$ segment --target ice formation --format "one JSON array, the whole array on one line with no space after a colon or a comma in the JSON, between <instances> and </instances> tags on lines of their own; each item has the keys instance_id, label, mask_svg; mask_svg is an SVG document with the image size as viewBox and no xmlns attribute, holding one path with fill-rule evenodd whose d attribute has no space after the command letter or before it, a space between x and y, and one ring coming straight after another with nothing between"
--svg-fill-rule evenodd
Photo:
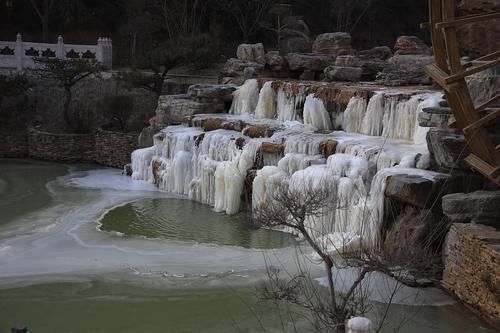
<instances>
[{"instance_id":1,"label":"ice formation","mask_svg":"<svg viewBox=\"0 0 500 333\"><path fill-rule=\"evenodd\" d=\"M233 102L230 109L231 114L243 115L254 114L256 108L259 100L259 85L257 79L250 79L245 82L241 87L233 92Z\"/></svg>"},{"instance_id":2,"label":"ice formation","mask_svg":"<svg viewBox=\"0 0 500 333\"><path fill-rule=\"evenodd\" d=\"M442 95L435 93L413 94L382 91L374 93L371 98L353 96L344 110L329 113L323 100L300 89L293 95L281 87L273 87L272 82L266 82L259 93L257 80L248 80L235 93L230 115L223 116L232 121L243 121L278 128L270 138L250 138L240 132L222 129L206 132L200 127L170 126L155 136L155 147L137 150L132 154L133 178L156 183L160 189L186 196L191 199L210 205L217 211L233 215L239 211L245 182L250 170L256 170L252 188L252 204L254 208L271 203L276 187L285 184L298 195L302 195L312 188L327 191L328 199L319 215L307 218L306 225L328 252L349 251L364 246L378 246L384 211L384 190L387 177L396 174L416 174L426 177L433 177L432 173L421 169L428 168L430 160L425 141L425 129L418 127L417 116L422 108L436 104ZM327 140L335 143L334 155L326 156L324 150ZM265 143L279 148L264 151L261 147ZM344 131L331 131L334 125ZM193 124L201 124L200 120L193 119ZM199 119L206 119L211 115L202 115Z\"/></svg>"},{"instance_id":3,"label":"ice formation","mask_svg":"<svg viewBox=\"0 0 500 333\"><path fill-rule=\"evenodd\" d=\"M280 88L277 93L276 100L277 98L277 118L279 122L294 121L298 119L297 110L305 101L305 96L303 92L299 92L299 93L295 95L291 95L287 93L284 89Z\"/></svg>"},{"instance_id":4,"label":"ice formation","mask_svg":"<svg viewBox=\"0 0 500 333\"><path fill-rule=\"evenodd\" d=\"M314 96L314 94L309 94L306 99L304 105L303 118L304 124L313 126L320 130L328 130L332 129L332 125L329 113L328 113L322 100Z\"/></svg>"},{"instance_id":5,"label":"ice formation","mask_svg":"<svg viewBox=\"0 0 500 333\"><path fill-rule=\"evenodd\" d=\"M258 102L255 111L255 118L264 118L271 119L275 117L276 111L276 94L272 87L272 81L267 81L263 86L259 94Z\"/></svg>"}]
</instances>

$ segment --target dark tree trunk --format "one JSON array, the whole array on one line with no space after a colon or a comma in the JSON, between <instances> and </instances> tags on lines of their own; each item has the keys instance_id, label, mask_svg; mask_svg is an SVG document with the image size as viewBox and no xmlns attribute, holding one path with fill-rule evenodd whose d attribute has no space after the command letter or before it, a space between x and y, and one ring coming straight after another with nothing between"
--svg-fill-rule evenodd
<instances>
[{"instance_id":1,"label":"dark tree trunk","mask_svg":"<svg viewBox=\"0 0 500 333\"><path fill-rule=\"evenodd\" d=\"M69 128L73 129L73 125L70 113L70 105L72 97L72 94L71 87L65 87L65 91L64 108L64 119L66 123L66 124Z\"/></svg>"}]
</instances>

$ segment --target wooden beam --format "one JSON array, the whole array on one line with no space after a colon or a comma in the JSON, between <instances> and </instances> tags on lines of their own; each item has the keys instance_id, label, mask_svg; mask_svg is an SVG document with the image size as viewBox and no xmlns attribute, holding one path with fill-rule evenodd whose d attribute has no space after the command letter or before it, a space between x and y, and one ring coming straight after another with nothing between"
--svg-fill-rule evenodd
<instances>
[{"instance_id":1,"label":"wooden beam","mask_svg":"<svg viewBox=\"0 0 500 333\"><path fill-rule=\"evenodd\" d=\"M456 19L445 22L437 23L436 26L439 29L446 29L456 27L488 20L496 19L500 19L500 12L494 12L496 13L481 14L462 17L460 17Z\"/></svg>"},{"instance_id":2,"label":"wooden beam","mask_svg":"<svg viewBox=\"0 0 500 333\"><path fill-rule=\"evenodd\" d=\"M500 50L497 51L486 55L485 55L472 61L472 62L477 61L481 62L482 61L486 61L491 59L492 58L496 58L500 56Z\"/></svg>"},{"instance_id":3,"label":"wooden beam","mask_svg":"<svg viewBox=\"0 0 500 333\"><path fill-rule=\"evenodd\" d=\"M447 84L446 79L450 76L442 70L442 69L437 66L437 64L430 64L425 66L424 70L426 74L430 77L444 89L446 89Z\"/></svg>"},{"instance_id":4,"label":"wooden beam","mask_svg":"<svg viewBox=\"0 0 500 333\"><path fill-rule=\"evenodd\" d=\"M459 45L456 32L456 30L453 26L441 31L443 32L449 68L452 75L462 73L463 69L460 58L460 52ZM443 16L443 21L451 21L455 19L455 0L443 0L442 4Z\"/></svg>"},{"instance_id":5,"label":"wooden beam","mask_svg":"<svg viewBox=\"0 0 500 333\"><path fill-rule=\"evenodd\" d=\"M493 167L488 163L484 161L475 155L471 154L463 160L467 161L465 162L468 164L474 169L481 173L500 186L500 179L498 176L498 166L497 168Z\"/></svg>"},{"instance_id":6,"label":"wooden beam","mask_svg":"<svg viewBox=\"0 0 500 333\"><path fill-rule=\"evenodd\" d=\"M429 0L429 21L431 29L432 44L437 67L446 73L449 73L446 57L446 48L442 34L440 30L435 28L435 23L442 22L442 5L441 0Z\"/></svg>"},{"instance_id":7,"label":"wooden beam","mask_svg":"<svg viewBox=\"0 0 500 333\"><path fill-rule=\"evenodd\" d=\"M484 117L473 123L464 128L463 130L466 134L478 129L479 128L490 125L491 124L498 118L500 118L500 108Z\"/></svg>"},{"instance_id":8,"label":"wooden beam","mask_svg":"<svg viewBox=\"0 0 500 333\"><path fill-rule=\"evenodd\" d=\"M469 76L480 72L490 68L495 67L500 64L500 58L490 61L489 61L481 65L471 67L468 69L459 73L455 73L447 78L445 80L446 84L450 84L465 78Z\"/></svg>"},{"instance_id":9,"label":"wooden beam","mask_svg":"<svg viewBox=\"0 0 500 333\"><path fill-rule=\"evenodd\" d=\"M493 104L498 101L500 101L500 94L498 94L487 101L483 103L476 108L477 113L478 112L482 111Z\"/></svg>"}]
</instances>

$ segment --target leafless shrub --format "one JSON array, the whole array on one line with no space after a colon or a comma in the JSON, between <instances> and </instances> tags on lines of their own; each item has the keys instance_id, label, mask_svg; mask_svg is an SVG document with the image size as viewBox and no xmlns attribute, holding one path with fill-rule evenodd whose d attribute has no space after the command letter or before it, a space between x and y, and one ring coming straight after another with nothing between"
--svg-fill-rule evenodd
<instances>
[{"instance_id":1,"label":"leafless shrub","mask_svg":"<svg viewBox=\"0 0 500 333\"><path fill-rule=\"evenodd\" d=\"M288 184L284 182L275 188L271 199L254 208L253 212L255 221L259 224L268 227L286 227L291 229L302 237L320 258L324 265L327 277L328 293L317 287L316 283L303 268L299 266L299 273L295 275L289 275L287 279L283 279L279 271L274 268L268 268L268 282L259 288L261 298L284 301L294 304L304 309L309 316L314 329L318 332L345 332L345 322L352 317L366 315L371 309L371 305L367 301L367 292L365 282L371 272L379 271L391 276L398 275L382 258L377 250L369 249L363 247L353 252L344 252L340 249L334 253L318 241L317 235L307 224L308 218L319 218L323 216L333 197L327 186L312 187L308 186L300 192L292 190ZM357 276L341 293L338 286L341 278L340 270L348 268L356 268ZM388 314L385 310L379 325L379 330ZM388 308L396 290L391 290Z\"/></svg>"}]
</instances>

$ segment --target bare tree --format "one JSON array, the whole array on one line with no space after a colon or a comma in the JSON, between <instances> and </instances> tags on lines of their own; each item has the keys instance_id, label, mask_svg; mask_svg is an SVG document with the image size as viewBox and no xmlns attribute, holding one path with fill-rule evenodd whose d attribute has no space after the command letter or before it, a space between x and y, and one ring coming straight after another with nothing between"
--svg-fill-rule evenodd
<instances>
[{"instance_id":1,"label":"bare tree","mask_svg":"<svg viewBox=\"0 0 500 333\"><path fill-rule=\"evenodd\" d=\"M42 37L44 43L48 42L49 24L50 16L53 10L56 0L30 0L32 6L35 11L39 17L42 25Z\"/></svg>"},{"instance_id":2,"label":"bare tree","mask_svg":"<svg viewBox=\"0 0 500 333\"><path fill-rule=\"evenodd\" d=\"M224 0L219 0L218 3L220 8L233 17L238 27L242 34L244 41L248 42L253 35L258 31L262 22L269 14L274 0L234 0L230 1Z\"/></svg>"},{"instance_id":3,"label":"bare tree","mask_svg":"<svg viewBox=\"0 0 500 333\"><path fill-rule=\"evenodd\" d=\"M75 85L86 78L92 76L98 76L103 69L103 66L97 62L86 59L68 59L70 60L55 58L34 58L35 61L38 67L33 71L43 78L53 79L64 89L65 95L63 106L64 106L64 118L67 125L75 130L80 130L81 125L77 118L76 122L72 116L70 110L70 106L72 99L72 91Z\"/></svg>"},{"instance_id":4,"label":"bare tree","mask_svg":"<svg viewBox=\"0 0 500 333\"><path fill-rule=\"evenodd\" d=\"M169 36L169 39L177 39L180 37L195 36L199 31L200 24L206 13L208 7L211 2L210 0L203 1L199 0L161 0L161 13L163 21L163 24Z\"/></svg>"},{"instance_id":5,"label":"bare tree","mask_svg":"<svg viewBox=\"0 0 500 333\"><path fill-rule=\"evenodd\" d=\"M382 260L380 254L376 250L364 248L360 242L358 251L343 252L339 245L333 242L329 244L319 240L317 232L307 223L312 219L320 219L331 206L333 196L327 186L308 186L299 191L290 187L287 182L283 182L275 187L270 199L258 204L254 209L254 219L258 224L269 227L286 227L299 234L322 260L327 278L328 291L327 295L319 290L307 272L299 267L299 274L290 276L285 282L281 277L278 271L272 268L268 269L269 282L261 288L261 295L266 299L271 299L289 302L304 308L312 318L312 323L317 332L345 332L345 322L352 317L362 316L371 310L371 306L367 301L366 280L371 272L379 271L393 277L398 274L393 270L389 269L388 263ZM344 286L341 293L338 286L340 271L349 267L356 268L357 274L350 285ZM391 295L387 307L391 305L393 297L397 289L387 291ZM378 332L387 316L386 310L379 323ZM333 252L331 245L335 248Z\"/></svg>"}]
</instances>

